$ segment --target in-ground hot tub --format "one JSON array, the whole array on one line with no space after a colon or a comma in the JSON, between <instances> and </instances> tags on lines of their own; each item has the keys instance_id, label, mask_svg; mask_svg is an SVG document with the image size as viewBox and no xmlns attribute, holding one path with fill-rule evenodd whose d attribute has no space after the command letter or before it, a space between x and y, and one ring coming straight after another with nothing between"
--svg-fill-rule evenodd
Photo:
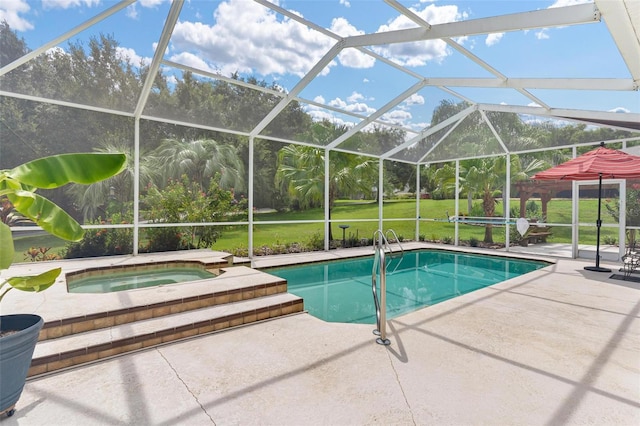
<instances>
[{"instance_id":1,"label":"in-ground hot tub","mask_svg":"<svg viewBox=\"0 0 640 426\"><path fill-rule=\"evenodd\" d=\"M213 278L217 276L213 269L208 269L207 265L197 261L167 261L130 265L122 265L93 268L66 273L67 289L69 293L106 293L178 283Z\"/></svg>"}]
</instances>

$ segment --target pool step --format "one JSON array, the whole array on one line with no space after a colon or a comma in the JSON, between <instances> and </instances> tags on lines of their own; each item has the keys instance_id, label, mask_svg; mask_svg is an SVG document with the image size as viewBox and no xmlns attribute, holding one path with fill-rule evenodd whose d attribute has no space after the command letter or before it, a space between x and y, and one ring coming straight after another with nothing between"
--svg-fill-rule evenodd
<instances>
[{"instance_id":1,"label":"pool step","mask_svg":"<svg viewBox=\"0 0 640 426\"><path fill-rule=\"evenodd\" d=\"M73 303L73 310L83 310L80 314L65 316L55 320L47 318L39 336L40 341L57 338L87 331L119 325L181 312L287 292L286 280L248 268L241 266L225 269L220 277L178 284L121 292L101 294L67 294L66 298Z\"/></svg>"},{"instance_id":2,"label":"pool step","mask_svg":"<svg viewBox=\"0 0 640 426\"><path fill-rule=\"evenodd\" d=\"M29 372L29 376L42 374L153 346L194 336L291 314L303 312L303 302L300 297L287 293L279 293L195 309L191 309L176 313L106 327L41 341L37 344Z\"/></svg>"},{"instance_id":3,"label":"pool step","mask_svg":"<svg viewBox=\"0 0 640 426\"><path fill-rule=\"evenodd\" d=\"M213 278L134 290L101 294L86 294L66 293L60 295L60 304L67 308L57 310L58 316L47 315L41 331L28 376L38 375L77 365L168 342L303 311L303 299L287 293L287 280L244 266L235 266L221 269L221 275Z\"/></svg>"}]
</instances>

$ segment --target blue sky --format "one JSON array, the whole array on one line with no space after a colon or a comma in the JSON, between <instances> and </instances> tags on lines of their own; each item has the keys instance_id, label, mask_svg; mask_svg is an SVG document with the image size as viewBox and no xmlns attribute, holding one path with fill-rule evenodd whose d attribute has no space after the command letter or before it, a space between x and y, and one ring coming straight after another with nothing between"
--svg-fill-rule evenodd
<instances>
[{"instance_id":1,"label":"blue sky","mask_svg":"<svg viewBox=\"0 0 640 426\"><path fill-rule=\"evenodd\" d=\"M336 41L249 0L230 0L220 1L186 0L165 56L167 60L226 75L236 71L243 75L253 75L291 90L300 79ZM564 77L629 78L629 73L603 23L471 37L455 40L463 47L509 77ZM414 78L360 52L346 49L301 93L301 97L368 116L415 83ZM34 49L117 3L107 0L5 0L0 3L0 16ZM340 36L345 36L416 27L383 1L365 0L280 0L277 4ZM120 43L121 53L137 63L151 59L170 5L169 0L141 0L72 39L87 41L92 34L109 33ZM443 42L438 40L409 44L370 47L372 51L427 77L493 77L489 73ZM472 19L581 3L581 0L419 1L400 0L402 4L432 24ZM587 91L556 92L531 91L552 107L640 113L640 94ZM430 122L432 109L442 100L457 98L431 86L422 90L384 117L388 121L417 130ZM450 88L478 102L530 105L533 101L513 90ZM318 118L329 116L336 120L355 121L348 117L311 106L307 109ZM58 47L65 50L69 44L65 42ZM169 76L174 70L163 69Z\"/></svg>"}]
</instances>

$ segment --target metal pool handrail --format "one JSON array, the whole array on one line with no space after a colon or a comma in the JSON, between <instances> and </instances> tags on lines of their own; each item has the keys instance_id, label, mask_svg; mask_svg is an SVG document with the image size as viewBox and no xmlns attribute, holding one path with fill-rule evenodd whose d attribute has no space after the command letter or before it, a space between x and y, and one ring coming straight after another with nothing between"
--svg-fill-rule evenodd
<instances>
[{"instance_id":1,"label":"metal pool handrail","mask_svg":"<svg viewBox=\"0 0 640 426\"><path fill-rule=\"evenodd\" d=\"M372 291L376 310L377 328L373 333L380 336L376 340L377 344L390 345L390 340L386 338L386 251L393 252L390 246L385 233L381 230L376 230L373 236L373 244L375 252L374 261L372 271ZM387 234L391 233L395 238L401 250L402 256L404 253L396 233L392 229L388 229ZM377 271L380 270L380 300L378 300L377 289ZM397 268L400 262L394 267Z\"/></svg>"}]
</instances>

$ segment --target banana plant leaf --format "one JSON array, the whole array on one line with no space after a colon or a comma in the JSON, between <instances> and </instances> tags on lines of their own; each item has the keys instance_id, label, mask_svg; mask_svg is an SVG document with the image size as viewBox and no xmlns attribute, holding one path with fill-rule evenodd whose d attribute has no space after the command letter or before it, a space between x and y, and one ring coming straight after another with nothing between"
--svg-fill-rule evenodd
<instances>
[{"instance_id":1,"label":"banana plant leaf","mask_svg":"<svg viewBox=\"0 0 640 426\"><path fill-rule=\"evenodd\" d=\"M12 238L12 234L10 228L5 223L0 223L0 269L6 269L12 264L14 256L14 246Z\"/></svg>"},{"instance_id":2,"label":"banana plant leaf","mask_svg":"<svg viewBox=\"0 0 640 426\"><path fill-rule=\"evenodd\" d=\"M32 220L46 231L55 236L70 241L80 241L84 235L84 231L78 223L68 214L61 208L49 200L35 193L27 191L17 191L7 195L16 210Z\"/></svg>"},{"instance_id":3,"label":"banana plant leaf","mask_svg":"<svg viewBox=\"0 0 640 426\"><path fill-rule=\"evenodd\" d=\"M72 153L46 157L25 163L6 172L8 176L26 185L38 188L47 189L56 188L69 183L91 184L113 176L124 170L126 163L126 155L109 153Z\"/></svg>"},{"instance_id":4,"label":"banana plant leaf","mask_svg":"<svg viewBox=\"0 0 640 426\"><path fill-rule=\"evenodd\" d=\"M39 292L45 290L55 283L55 281L61 272L61 268L56 268L35 276L15 277L8 278L7 281L12 287L22 291L35 292Z\"/></svg>"}]
</instances>

